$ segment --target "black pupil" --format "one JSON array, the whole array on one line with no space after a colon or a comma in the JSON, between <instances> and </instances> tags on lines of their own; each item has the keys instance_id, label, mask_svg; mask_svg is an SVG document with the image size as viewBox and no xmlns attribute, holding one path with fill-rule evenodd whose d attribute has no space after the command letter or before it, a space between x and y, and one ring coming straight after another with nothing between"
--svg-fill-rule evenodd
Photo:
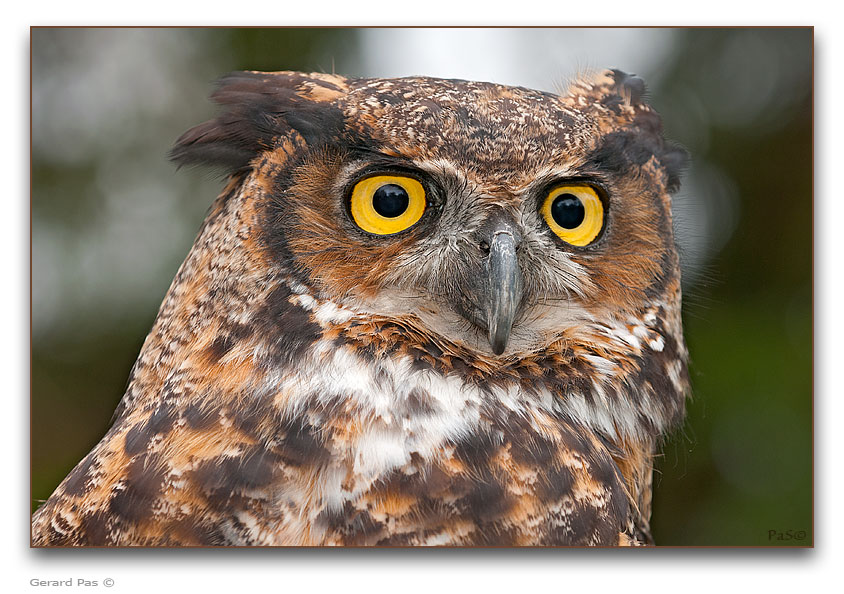
<instances>
[{"instance_id":1,"label":"black pupil","mask_svg":"<svg viewBox=\"0 0 844 594\"><path fill-rule=\"evenodd\" d=\"M409 197L407 191L399 185L391 184L385 184L377 189L373 196L373 207L377 213L384 217L393 218L402 214L407 210L409 203Z\"/></svg>"},{"instance_id":2,"label":"black pupil","mask_svg":"<svg viewBox=\"0 0 844 594\"><path fill-rule=\"evenodd\" d=\"M582 223L585 217L585 210L581 201L575 196L571 194L563 194L555 199L551 207L551 215L555 222L561 227L567 229L575 229Z\"/></svg>"}]
</instances>

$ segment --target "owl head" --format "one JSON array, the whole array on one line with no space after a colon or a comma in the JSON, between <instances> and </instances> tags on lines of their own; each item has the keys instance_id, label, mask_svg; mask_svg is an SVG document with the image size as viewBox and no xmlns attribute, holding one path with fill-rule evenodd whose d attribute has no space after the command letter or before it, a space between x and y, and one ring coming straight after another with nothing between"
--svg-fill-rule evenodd
<instances>
[{"instance_id":1,"label":"owl head","mask_svg":"<svg viewBox=\"0 0 844 594\"><path fill-rule=\"evenodd\" d=\"M614 70L573 82L561 95L495 84L430 78L355 79L323 74L242 72L223 78L212 98L224 108L220 116L183 134L171 155L180 164L207 164L222 167L231 179L205 224L228 229L215 235L215 251L239 262L265 293L283 284L274 298L309 306L308 320L285 319L277 307L252 307L243 287L233 289L223 273L202 290L238 296L239 309L227 308L230 341L237 339L237 325L255 327L287 346L284 357L296 356L301 323L319 325L321 333L377 356L398 351L447 370L458 368L486 379L499 372L518 378L528 370L588 386L577 392L594 395L598 375L618 387L646 383L650 392L685 392L685 355L680 322L680 271L672 232L671 199L686 159L684 151L664 140L660 118L645 102L642 80ZM682 405L661 405L669 418L679 416Z\"/></svg>"}]
</instances>

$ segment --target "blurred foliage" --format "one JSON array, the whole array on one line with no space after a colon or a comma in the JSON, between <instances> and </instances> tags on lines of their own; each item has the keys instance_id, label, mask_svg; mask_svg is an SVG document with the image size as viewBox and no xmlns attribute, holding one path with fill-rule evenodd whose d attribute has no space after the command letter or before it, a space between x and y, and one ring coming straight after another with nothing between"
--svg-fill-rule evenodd
<instances>
[{"instance_id":1,"label":"blurred foliage","mask_svg":"<svg viewBox=\"0 0 844 594\"><path fill-rule=\"evenodd\" d=\"M684 296L684 325L690 352L694 396L684 431L667 444L655 478L653 530L657 543L683 545L809 545L813 543L812 520L812 354L812 30L751 29L698 29L687 31L676 50L673 68L663 77L663 87L655 91L653 103L664 115L667 135L684 143L683 100L690 92L703 99L704 126L690 148L694 159L712 162L732 181L739 201L740 221L728 242L712 260L701 281ZM764 88L741 89L746 82L728 77L716 68L746 60L735 76L783 78L782 95L791 95L787 104ZM754 108L744 110L743 117L718 117L720 106L742 92ZM806 531L803 540L781 541L769 536L769 531ZM768 64L752 61L761 56Z\"/></svg>"},{"instance_id":2,"label":"blurred foliage","mask_svg":"<svg viewBox=\"0 0 844 594\"><path fill-rule=\"evenodd\" d=\"M312 72L338 73L348 75L358 74L348 70L345 62L340 62L341 69L335 70L335 61L356 53L358 39L356 30L337 28L319 28L287 29L282 32L276 29L241 29L228 30L228 44L232 49L234 70L252 70L267 71L290 70Z\"/></svg>"},{"instance_id":3,"label":"blurred foliage","mask_svg":"<svg viewBox=\"0 0 844 594\"><path fill-rule=\"evenodd\" d=\"M707 234L724 238L708 252L704 268L686 292L684 315L694 391L686 426L667 442L655 475L653 534L661 545L807 545L812 543L812 35L811 29L693 29L679 31L670 58L650 94L652 103L664 117L667 136L687 146L695 161L689 176L702 179L695 186L709 207ZM32 488L33 510L103 435L166 288L197 229L217 182L208 180L199 185L174 176L161 182L191 199L181 208L193 229L173 245L140 296L134 291L120 298L136 300L110 315L94 301L86 317L69 308L34 334L32 348ZM184 40L205 39L193 59L203 73L241 69L322 71L356 75L366 74L358 58L362 32L354 29L218 29L184 31ZM85 242L101 223L90 214L108 209L107 189L96 151L65 162L33 143L33 301L39 299L39 258L50 229L61 239L44 245L60 252L67 247L61 241ZM42 62L61 67L76 38L43 28L33 33L34 79ZM193 105L164 122L169 134L195 124L209 113L207 107ZM801 541L778 541L771 531L806 531ZM163 139L141 149L163 155L172 136ZM36 128L42 115L36 102L32 119ZM175 106L188 99L174 96ZM692 232L702 233L692 220Z\"/></svg>"}]
</instances>

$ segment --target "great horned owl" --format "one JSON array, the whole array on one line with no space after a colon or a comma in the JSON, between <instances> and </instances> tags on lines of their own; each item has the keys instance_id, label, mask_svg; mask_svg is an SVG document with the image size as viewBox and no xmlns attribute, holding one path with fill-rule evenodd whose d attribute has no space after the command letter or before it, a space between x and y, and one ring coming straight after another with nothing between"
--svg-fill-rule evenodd
<instances>
[{"instance_id":1,"label":"great horned owl","mask_svg":"<svg viewBox=\"0 0 844 594\"><path fill-rule=\"evenodd\" d=\"M652 461L662 435L682 419L688 390L678 258L673 239L670 194L676 189L686 153L663 140L660 119L643 101L643 81L613 69L575 82L561 95L486 83L428 78L356 79L324 74L242 72L223 78L213 98L224 107L220 116L185 133L172 152L177 163L221 165L229 177L166 296L134 368L110 431L33 516L34 545L605 545L649 543Z\"/></svg>"}]
</instances>

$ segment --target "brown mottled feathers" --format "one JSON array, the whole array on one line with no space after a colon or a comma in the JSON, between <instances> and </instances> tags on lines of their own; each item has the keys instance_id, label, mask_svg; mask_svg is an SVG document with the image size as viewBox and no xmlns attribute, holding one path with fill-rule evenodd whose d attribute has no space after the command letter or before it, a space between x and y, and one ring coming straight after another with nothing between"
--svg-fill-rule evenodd
<instances>
[{"instance_id":1,"label":"brown mottled feathers","mask_svg":"<svg viewBox=\"0 0 844 594\"><path fill-rule=\"evenodd\" d=\"M642 80L612 70L575 83L562 95L476 82L426 78L354 79L322 74L243 72L224 77L213 97L223 108L221 115L181 136L172 155L179 164L209 164L226 169L230 180L210 211L192 249L175 278L134 367L110 431L33 516L34 545L648 545L652 463L662 436L683 419L688 383L680 314L680 275L669 204L684 162L684 152L663 141L659 117L644 102ZM349 211L350 188L363 177L384 172L416 178L426 187L426 209L417 223L399 234L379 236L360 230ZM551 232L538 211L546 189L562 181L598 187L606 213L601 234L585 248L569 245ZM493 293L489 246L505 229L512 239L518 301L502 354L491 347L492 310L482 295Z\"/></svg>"}]
</instances>

